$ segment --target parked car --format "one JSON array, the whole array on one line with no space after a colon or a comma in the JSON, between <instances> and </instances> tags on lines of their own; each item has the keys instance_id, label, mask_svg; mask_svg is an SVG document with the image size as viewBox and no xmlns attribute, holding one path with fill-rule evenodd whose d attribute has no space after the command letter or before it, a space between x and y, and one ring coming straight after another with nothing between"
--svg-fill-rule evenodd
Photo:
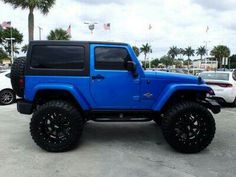
<instances>
[{"instance_id":1,"label":"parked car","mask_svg":"<svg viewBox=\"0 0 236 177\"><path fill-rule=\"evenodd\" d=\"M179 73L184 74L184 73L183 69L179 68L174 68L176 69L169 69L169 72Z\"/></svg>"},{"instance_id":2,"label":"parked car","mask_svg":"<svg viewBox=\"0 0 236 177\"><path fill-rule=\"evenodd\" d=\"M206 84L207 84L214 90L215 94L214 98L218 100L221 103L229 103L235 106L236 106L236 72L224 71L209 71L207 72L202 72L200 75L201 78L205 80Z\"/></svg>"},{"instance_id":3,"label":"parked car","mask_svg":"<svg viewBox=\"0 0 236 177\"><path fill-rule=\"evenodd\" d=\"M232 71L230 69L226 68L218 68L217 71Z\"/></svg>"},{"instance_id":4,"label":"parked car","mask_svg":"<svg viewBox=\"0 0 236 177\"><path fill-rule=\"evenodd\" d=\"M14 103L16 99L16 95L12 88L11 84L10 75L10 70L6 70L8 71L5 71L1 73L0 74L0 104L3 105L8 105Z\"/></svg>"}]
</instances>

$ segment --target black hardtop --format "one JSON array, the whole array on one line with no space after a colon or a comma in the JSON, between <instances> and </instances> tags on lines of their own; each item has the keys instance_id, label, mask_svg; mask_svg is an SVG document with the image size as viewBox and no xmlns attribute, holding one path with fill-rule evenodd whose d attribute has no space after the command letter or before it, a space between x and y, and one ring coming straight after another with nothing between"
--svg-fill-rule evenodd
<instances>
[{"instance_id":1,"label":"black hardtop","mask_svg":"<svg viewBox=\"0 0 236 177\"><path fill-rule=\"evenodd\" d=\"M76 45L83 44L81 45L96 44L100 44L117 45L128 45L127 43L117 42L100 41L73 41L57 40L35 40L30 42L30 45Z\"/></svg>"}]
</instances>

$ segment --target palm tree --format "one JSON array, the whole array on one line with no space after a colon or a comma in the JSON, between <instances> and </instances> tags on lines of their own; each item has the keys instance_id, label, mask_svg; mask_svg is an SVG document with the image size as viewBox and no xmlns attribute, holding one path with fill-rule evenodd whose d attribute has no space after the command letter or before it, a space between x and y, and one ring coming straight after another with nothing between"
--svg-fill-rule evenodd
<instances>
[{"instance_id":1,"label":"palm tree","mask_svg":"<svg viewBox=\"0 0 236 177\"><path fill-rule=\"evenodd\" d=\"M28 49L28 45L24 45L23 47L22 45L21 52L26 53Z\"/></svg>"},{"instance_id":2,"label":"palm tree","mask_svg":"<svg viewBox=\"0 0 236 177\"><path fill-rule=\"evenodd\" d=\"M144 68L146 69L146 61L147 55L148 53L152 53L152 51L151 47L147 42L145 45L144 43L140 49L140 53L143 53L144 55L144 64L145 64Z\"/></svg>"},{"instance_id":3,"label":"palm tree","mask_svg":"<svg viewBox=\"0 0 236 177\"><path fill-rule=\"evenodd\" d=\"M207 48L206 50L205 46L201 46L197 49L196 54L199 56L200 55L202 61L202 57L207 54Z\"/></svg>"},{"instance_id":4,"label":"palm tree","mask_svg":"<svg viewBox=\"0 0 236 177\"><path fill-rule=\"evenodd\" d=\"M35 9L38 9L42 14L46 15L49 11L50 8L55 4L55 0L1 0L5 3L8 3L12 5L15 8L29 9L28 22L28 29L29 41L33 40L34 38L34 15L33 13Z\"/></svg>"},{"instance_id":5,"label":"palm tree","mask_svg":"<svg viewBox=\"0 0 236 177\"><path fill-rule=\"evenodd\" d=\"M189 47L184 49L184 56L185 54L188 58L188 70L189 68L189 64L190 58L192 55L193 57L195 52L189 45Z\"/></svg>"},{"instance_id":6,"label":"palm tree","mask_svg":"<svg viewBox=\"0 0 236 177\"><path fill-rule=\"evenodd\" d=\"M222 68L222 62L223 58L226 58L230 56L230 50L227 46L221 45L217 45L219 46L215 46L212 50L210 54L215 57L215 58L219 60L220 68Z\"/></svg>"},{"instance_id":7,"label":"palm tree","mask_svg":"<svg viewBox=\"0 0 236 177\"><path fill-rule=\"evenodd\" d=\"M177 53L181 56L179 56L182 60L183 54L184 56L185 50L183 48L179 48L179 53Z\"/></svg>"},{"instance_id":8,"label":"palm tree","mask_svg":"<svg viewBox=\"0 0 236 177\"><path fill-rule=\"evenodd\" d=\"M176 56L180 53L180 50L175 46L172 47L171 46L168 52L168 55L174 60Z\"/></svg>"},{"instance_id":9,"label":"palm tree","mask_svg":"<svg viewBox=\"0 0 236 177\"><path fill-rule=\"evenodd\" d=\"M171 65L173 65L175 58L180 52L180 50L175 46L172 47L171 46L167 54L171 59Z\"/></svg>"},{"instance_id":10,"label":"palm tree","mask_svg":"<svg viewBox=\"0 0 236 177\"><path fill-rule=\"evenodd\" d=\"M70 35L67 33L68 32L60 28L57 29L53 30L51 30L49 35L47 37L48 40L68 40L70 39Z\"/></svg>"},{"instance_id":11,"label":"palm tree","mask_svg":"<svg viewBox=\"0 0 236 177\"><path fill-rule=\"evenodd\" d=\"M8 54L0 47L0 62L3 58L4 59L8 58Z\"/></svg>"}]
</instances>

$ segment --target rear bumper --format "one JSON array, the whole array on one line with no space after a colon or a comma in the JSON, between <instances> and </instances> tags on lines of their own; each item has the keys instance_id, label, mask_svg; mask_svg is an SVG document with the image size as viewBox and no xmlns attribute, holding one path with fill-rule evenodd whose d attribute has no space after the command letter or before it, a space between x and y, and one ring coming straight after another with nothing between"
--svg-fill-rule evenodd
<instances>
[{"instance_id":1,"label":"rear bumper","mask_svg":"<svg viewBox=\"0 0 236 177\"><path fill-rule=\"evenodd\" d=\"M210 109L214 114L220 113L221 109L221 106L220 105L216 100L212 99L207 99L203 101L203 105Z\"/></svg>"},{"instance_id":2,"label":"rear bumper","mask_svg":"<svg viewBox=\"0 0 236 177\"><path fill-rule=\"evenodd\" d=\"M235 98L235 96L236 94L234 89L232 88L224 88L224 89L222 88L218 89L220 88L216 88L212 87L212 88L214 91L215 95L213 96L213 100L214 98L218 100L217 101L219 100L220 102L224 101L222 102L229 103L233 103Z\"/></svg>"},{"instance_id":3,"label":"rear bumper","mask_svg":"<svg viewBox=\"0 0 236 177\"><path fill-rule=\"evenodd\" d=\"M28 102L22 99L18 100L17 101L17 109L19 113L24 114L29 114L27 115L32 114L33 110L33 104L30 102Z\"/></svg>"}]
</instances>

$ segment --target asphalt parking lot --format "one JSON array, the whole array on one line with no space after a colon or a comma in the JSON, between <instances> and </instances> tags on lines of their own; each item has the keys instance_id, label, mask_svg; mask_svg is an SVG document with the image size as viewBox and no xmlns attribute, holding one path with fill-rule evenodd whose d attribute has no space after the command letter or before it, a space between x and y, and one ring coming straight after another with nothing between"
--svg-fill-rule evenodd
<instances>
[{"instance_id":1,"label":"asphalt parking lot","mask_svg":"<svg viewBox=\"0 0 236 177\"><path fill-rule=\"evenodd\" d=\"M64 153L49 153L42 150L34 144L30 136L28 124L30 120L30 116L21 115L16 110L16 105L0 106L0 177L44 177L48 176L53 177L133 177L155 177L160 176L189 177L203 176L204 177L231 177L236 176L236 108L224 108L221 113L215 116L217 129L215 137L212 143L207 149L200 153L192 155L181 154L174 151L170 148L163 138L160 128L153 122L139 123L101 123L89 122L87 123L80 143L77 149Z\"/></svg>"}]
</instances>

